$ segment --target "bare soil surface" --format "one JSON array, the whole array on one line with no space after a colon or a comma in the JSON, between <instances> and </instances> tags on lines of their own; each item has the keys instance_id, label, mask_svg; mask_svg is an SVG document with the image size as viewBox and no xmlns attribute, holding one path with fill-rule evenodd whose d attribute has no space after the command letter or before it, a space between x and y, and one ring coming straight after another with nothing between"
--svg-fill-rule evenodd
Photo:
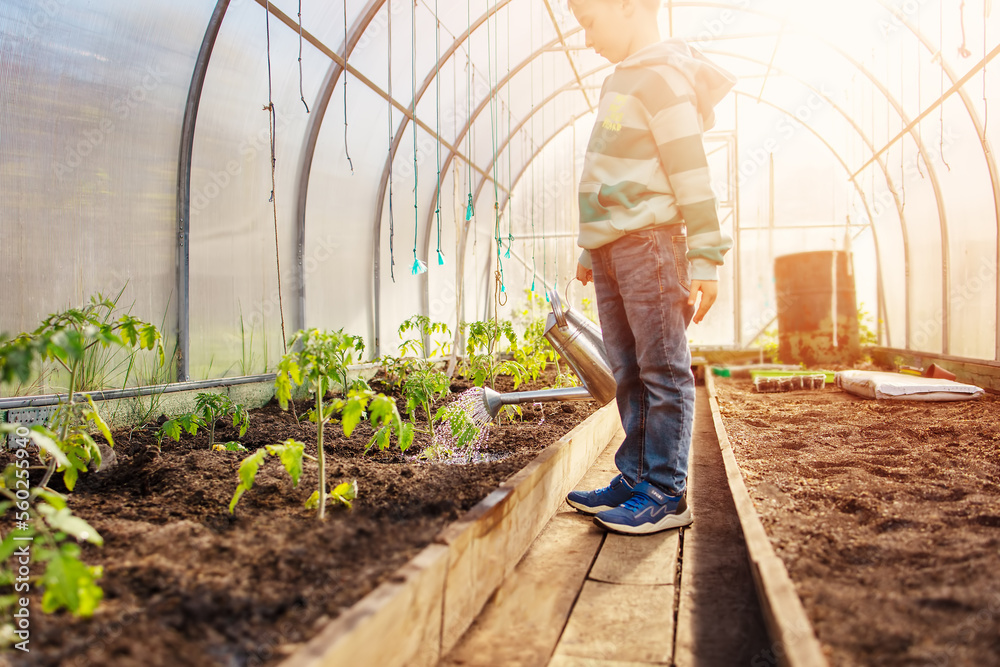
<instances>
[{"instance_id":1,"label":"bare soil surface","mask_svg":"<svg viewBox=\"0 0 1000 667\"><path fill-rule=\"evenodd\" d=\"M829 385L822 391L756 394L749 381L716 378L719 402L729 437L751 494L775 548L784 561L832 665L997 665L1000 657L1000 397L988 394L978 400L951 402L876 401L855 397Z\"/></svg>"},{"instance_id":2,"label":"bare soil surface","mask_svg":"<svg viewBox=\"0 0 1000 667\"><path fill-rule=\"evenodd\" d=\"M430 463L413 459L429 439L418 434L417 443L404 455L397 450L363 452L372 430L363 422L347 440L337 426L325 429L325 447L330 485L356 478L360 493L351 511L330 506L323 524L302 504L317 485L316 468L309 461L297 489L279 463L270 456L232 516L227 506L238 482L237 470L242 459L259 447L293 438L304 441L307 453L316 454L316 426L309 422L300 423L273 403L251 413L250 429L242 439L231 425L216 433L216 441L239 440L250 452L214 452L207 449L207 435L183 436L179 444L168 440L157 454L152 428L115 433L117 465L104 472L82 475L68 502L75 513L91 523L104 538L104 547L84 546L84 561L103 565L104 600L92 619L76 619L65 613L41 615L40 592L33 586L30 653L0 654L0 664L60 666L109 665L132 667L271 665L281 661L329 622L388 578L452 522L597 408L593 402L524 406L523 420L492 427L487 450L498 459L490 463L458 464ZM470 386L459 379L452 387L452 397ZM512 390L509 378L499 378L497 390ZM550 377L526 388L551 387ZM298 404L299 416L312 406Z\"/></svg>"}]
</instances>

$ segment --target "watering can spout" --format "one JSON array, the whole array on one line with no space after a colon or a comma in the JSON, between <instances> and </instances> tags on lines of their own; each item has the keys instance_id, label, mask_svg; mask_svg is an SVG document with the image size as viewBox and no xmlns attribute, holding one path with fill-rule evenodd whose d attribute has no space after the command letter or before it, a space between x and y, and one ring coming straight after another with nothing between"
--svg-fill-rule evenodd
<instances>
[{"instance_id":1,"label":"watering can spout","mask_svg":"<svg viewBox=\"0 0 1000 667\"><path fill-rule=\"evenodd\" d=\"M600 329L587 318L562 305L557 290L550 290L549 297L554 311L548 314L544 335L563 360L568 363L584 385L583 387L560 388L535 391L500 393L484 386L482 395L485 411L494 419L505 405L535 402L580 400L597 400L600 405L604 405L615 399L617 386L607 358Z\"/></svg>"},{"instance_id":2,"label":"watering can spout","mask_svg":"<svg viewBox=\"0 0 1000 667\"><path fill-rule=\"evenodd\" d=\"M516 404L557 401L589 400L593 398L588 390L583 387L558 388L533 391L527 391L500 393L493 390L488 387L483 387L483 403L491 418L496 418L503 406Z\"/></svg>"}]
</instances>

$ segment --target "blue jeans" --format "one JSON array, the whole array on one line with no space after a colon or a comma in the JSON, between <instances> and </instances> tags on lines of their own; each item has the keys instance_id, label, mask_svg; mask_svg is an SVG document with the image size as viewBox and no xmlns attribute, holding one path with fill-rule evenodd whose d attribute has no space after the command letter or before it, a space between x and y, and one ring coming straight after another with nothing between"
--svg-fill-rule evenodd
<instances>
[{"instance_id":1,"label":"blue jeans","mask_svg":"<svg viewBox=\"0 0 1000 667\"><path fill-rule=\"evenodd\" d=\"M598 307L605 345L617 385L617 401L626 437L615 457L616 466L631 485L646 480L672 496L685 490L693 422L695 386L686 331L695 309L687 304L690 292L690 275L682 224L631 233L591 252Z\"/></svg>"}]
</instances>

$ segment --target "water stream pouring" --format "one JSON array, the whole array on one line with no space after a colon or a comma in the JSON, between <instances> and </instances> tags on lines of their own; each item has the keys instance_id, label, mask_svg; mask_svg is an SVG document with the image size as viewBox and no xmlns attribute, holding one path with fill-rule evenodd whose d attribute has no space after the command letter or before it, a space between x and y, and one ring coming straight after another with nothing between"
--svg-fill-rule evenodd
<instances>
[{"instance_id":1,"label":"water stream pouring","mask_svg":"<svg viewBox=\"0 0 1000 667\"><path fill-rule=\"evenodd\" d=\"M617 386L608 362L600 330L592 321L567 306L563 306L556 290L551 289L548 294L553 310L547 317L544 335L563 360L570 366L583 383L583 387L560 388L522 392L499 393L484 387L483 402L491 417L495 417L504 405L554 401L595 400L603 406L615 398Z\"/></svg>"}]
</instances>

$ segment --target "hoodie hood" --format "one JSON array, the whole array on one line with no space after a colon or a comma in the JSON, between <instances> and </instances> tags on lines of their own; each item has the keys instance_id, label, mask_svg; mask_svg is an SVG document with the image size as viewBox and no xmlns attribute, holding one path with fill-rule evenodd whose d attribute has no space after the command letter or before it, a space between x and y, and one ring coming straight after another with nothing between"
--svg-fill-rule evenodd
<instances>
[{"instance_id":1,"label":"hoodie hood","mask_svg":"<svg viewBox=\"0 0 1000 667\"><path fill-rule=\"evenodd\" d=\"M681 39L671 38L643 48L620 62L616 68L663 66L670 67L680 72L690 84L696 95L698 111L703 123L703 129L707 130L714 126L715 119L713 109L735 85L736 79L733 75L710 61L705 56Z\"/></svg>"}]
</instances>

